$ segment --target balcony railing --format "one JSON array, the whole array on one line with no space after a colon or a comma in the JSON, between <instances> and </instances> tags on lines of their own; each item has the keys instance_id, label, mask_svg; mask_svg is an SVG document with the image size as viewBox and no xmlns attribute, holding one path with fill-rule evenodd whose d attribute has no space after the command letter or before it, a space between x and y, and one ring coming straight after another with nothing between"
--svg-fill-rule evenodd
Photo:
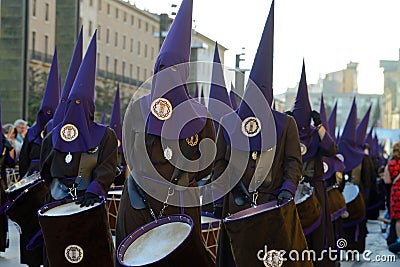
<instances>
[{"instance_id":1,"label":"balcony railing","mask_svg":"<svg viewBox=\"0 0 400 267\"><path fill-rule=\"evenodd\" d=\"M53 56L53 55L48 54L38 51L33 50L29 50L29 57L33 60L41 61L46 63L51 64L51 63Z\"/></svg>"}]
</instances>

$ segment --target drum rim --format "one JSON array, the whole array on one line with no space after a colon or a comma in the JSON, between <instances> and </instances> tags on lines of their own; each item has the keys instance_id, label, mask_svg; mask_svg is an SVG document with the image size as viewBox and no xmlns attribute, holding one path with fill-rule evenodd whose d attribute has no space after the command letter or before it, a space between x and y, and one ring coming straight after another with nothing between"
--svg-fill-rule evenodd
<instances>
[{"instance_id":1,"label":"drum rim","mask_svg":"<svg viewBox=\"0 0 400 267\"><path fill-rule=\"evenodd\" d=\"M23 197L23 196L34 188L42 184L44 184L44 181L42 180L36 180L36 182L35 183L30 185L29 187L24 190L13 200L11 200L11 204L6 208L6 213L7 211L7 210L11 210L11 209L16 202L17 204L17 201Z\"/></svg>"},{"instance_id":2,"label":"drum rim","mask_svg":"<svg viewBox=\"0 0 400 267\"><path fill-rule=\"evenodd\" d=\"M293 197L289 199L284 199L282 204L279 206L275 205L277 204L277 200L270 201L259 205L255 207L252 207L242 210L230 215L223 219L223 222L226 223L238 221L245 219L261 214L266 211L271 211L285 206L294 201ZM268 208L267 210L265 209Z\"/></svg>"},{"instance_id":3,"label":"drum rim","mask_svg":"<svg viewBox=\"0 0 400 267\"><path fill-rule=\"evenodd\" d=\"M41 217L47 217L45 218L52 217L56 218L59 217L64 217L73 216L77 214L79 214L88 210L88 209L80 211L75 213L63 215L46 215L46 212L51 209L62 205L72 203L70 202L74 202L77 200L67 199L68 200L63 199L65 200L60 200L48 203L42 206L37 212L38 216ZM105 204L105 200L104 196L99 196L101 197L101 201L99 203L95 203L91 208L94 208Z\"/></svg>"},{"instance_id":4,"label":"drum rim","mask_svg":"<svg viewBox=\"0 0 400 267\"><path fill-rule=\"evenodd\" d=\"M216 221L205 223L201 223L201 229L203 230L207 230L211 229L209 227L211 224L212 229L217 228L219 228L221 223L221 219L217 218L216 218L214 214L210 212L206 212L202 211L201 213L201 217L206 217L216 219Z\"/></svg>"},{"instance_id":5,"label":"drum rim","mask_svg":"<svg viewBox=\"0 0 400 267\"><path fill-rule=\"evenodd\" d=\"M193 219L189 216L185 214L173 214L161 218L156 221L152 221L138 228L125 237L119 245L117 249L116 255L119 263L123 266L128 266L123 263L123 257L128 249L132 243L145 233L149 232L150 230L154 229L159 226L162 225L175 222L183 222L189 224L190 228L189 235L181 242L179 246L180 246L188 240L191 235L193 231L194 225ZM150 263L154 264L164 259L169 255L165 255L164 257L155 262Z\"/></svg>"},{"instance_id":6,"label":"drum rim","mask_svg":"<svg viewBox=\"0 0 400 267\"><path fill-rule=\"evenodd\" d=\"M27 189L33 184L41 180L41 176L40 173L36 173L29 176L23 178L19 181L17 183L21 182L23 180L33 176L37 177L37 178L28 182L24 184L25 185L17 188L16 188L11 191L10 188L15 186L15 184L11 185L9 188L5 189L5 193L8 194L14 193L16 191L23 188L27 187Z\"/></svg>"}]
</instances>

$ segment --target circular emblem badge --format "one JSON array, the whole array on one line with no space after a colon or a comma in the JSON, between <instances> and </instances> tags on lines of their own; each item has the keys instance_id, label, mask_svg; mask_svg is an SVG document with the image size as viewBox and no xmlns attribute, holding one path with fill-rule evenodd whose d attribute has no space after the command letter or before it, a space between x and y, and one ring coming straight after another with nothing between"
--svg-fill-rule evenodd
<instances>
[{"instance_id":1,"label":"circular emblem badge","mask_svg":"<svg viewBox=\"0 0 400 267\"><path fill-rule=\"evenodd\" d=\"M170 118L172 114L172 105L168 99L162 98L158 98L154 100L151 105L151 112L157 119L162 120L166 120Z\"/></svg>"},{"instance_id":2,"label":"circular emblem badge","mask_svg":"<svg viewBox=\"0 0 400 267\"><path fill-rule=\"evenodd\" d=\"M283 258L280 252L276 250L269 250L265 255L263 261L265 266L268 267L281 267L283 263Z\"/></svg>"},{"instance_id":3,"label":"circular emblem badge","mask_svg":"<svg viewBox=\"0 0 400 267\"><path fill-rule=\"evenodd\" d=\"M329 167L327 163L325 162L323 162L323 167L324 173L327 173L329 169Z\"/></svg>"},{"instance_id":4,"label":"circular emblem badge","mask_svg":"<svg viewBox=\"0 0 400 267\"><path fill-rule=\"evenodd\" d=\"M249 137L253 137L257 135L261 130L261 123L259 119L255 117L249 117L245 119L244 119L242 123L242 132L245 136Z\"/></svg>"},{"instance_id":5,"label":"circular emblem badge","mask_svg":"<svg viewBox=\"0 0 400 267\"><path fill-rule=\"evenodd\" d=\"M337 154L336 156L340 161L344 162L344 156L341 154Z\"/></svg>"},{"instance_id":6,"label":"circular emblem badge","mask_svg":"<svg viewBox=\"0 0 400 267\"><path fill-rule=\"evenodd\" d=\"M65 257L68 261L69 262L74 264L79 262L82 261L84 253L83 254L83 250L80 246L76 245L69 245L65 250Z\"/></svg>"},{"instance_id":7,"label":"circular emblem badge","mask_svg":"<svg viewBox=\"0 0 400 267\"><path fill-rule=\"evenodd\" d=\"M61 139L67 142L70 142L75 140L78 136L78 130L76 126L72 124L66 124L61 128L60 133Z\"/></svg>"},{"instance_id":8,"label":"circular emblem badge","mask_svg":"<svg viewBox=\"0 0 400 267\"><path fill-rule=\"evenodd\" d=\"M300 144L300 148L301 154L302 156L306 154L307 153L307 149L306 145L305 145L301 143Z\"/></svg>"}]
</instances>

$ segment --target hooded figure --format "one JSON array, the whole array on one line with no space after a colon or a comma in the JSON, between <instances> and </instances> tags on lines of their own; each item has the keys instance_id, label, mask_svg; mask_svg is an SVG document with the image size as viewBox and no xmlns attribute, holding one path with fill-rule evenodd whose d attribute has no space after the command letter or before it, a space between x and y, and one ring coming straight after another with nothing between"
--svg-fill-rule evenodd
<instances>
[{"instance_id":1,"label":"hooded figure","mask_svg":"<svg viewBox=\"0 0 400 267\"><path fill-rule=\"evenodd\" d=\"M198 95L199 91L198 85L196 82L195 89L195 93L194 91L193 99L198 100L199 94Z\"/></svg>"},{"instance_id":2,"label":"hooded figure","mask_svg":"<svg viewBox=\"0 0 400 267\"><path fill-rule=\"evenodd\" d=\"M303 230L305 234L309 248L319 253L328 247L335 248L334 238L327 193L324 178L323 157L332 157L336 155L337 151L337 147L334 141L322 123L321 118L319 113L311 110L307 86L304 60L303 59L302 73L296 98L293 109L293 115L296 121L299 133L301 150L303 165L303 183L310 184L313 188L319 202L320 210L319 217L317 210L307 209L299 211L299 215L303 225ZM335 266L335 262L330 260L328 256L321 261L315 261L313 266ZM312 225L304 223L310 219L312 214L317 214ZM313 119L313 125L310 124Z\"/></svg>"},{"instance_id":3,"label":"hooded figure","mask_svg":"<svg viewBox=\"0 0 400 267\"><path fill-rule=\"evenodd\" d=\"M205 106L206 105L205 102L204 92L204 88L202 85L201 95L200 99L200 103Z\"/></svg>"},{"instance_id":4,"label":"hooded figure","mask_svg":"<svg viewBox=\"0 0 400 267\"><path fill-rule=\"evenodd\" d=\"M106 111L104 110L101 117L100 122L100 124L105 125L106 125Z\"/></svg>"},{"instance_id":5,"label":"hooded figure","mask_svg":"<svg viewBox=\"0 0 400 267\"><path fill-rule=\"evenodd\" d=\"M218 132L217 151L214 172L212 179L216 185L213 191L215 197L220 197L221 192L231 191L225 195L222 211L222 218L240 213L251 214L255 209L250 205L270 205L274 207L279 206L279 215L273 211L242 219L237 222L225 222L221 226L217 259L217 266L258 266L262 263L255 256L260 247L266 246L270 249L283 250L297 249L302 250L307 247L294 202L289 200L294 194L301 175L301 159L298 134L295 122L293 118L282 113L271 111L272 95L274 19L274 1L272 3L250 74L250 78L238 109L229 113L222 118ZM285 266L312 266L312 262L299 262L287 261Z\"/></svg>"},{"instance_id":6,"label":"hooded figure","mask_svg":"<svg viewBox=\"0 0 400 267\"><path fill-rule=\"evenodd\" d=\"M237 102L237 98L235 93L234 91L235 89L232 83L231 84L231 89L229 95L232 109L235 110L238 108Z\"/></svg>"},{"instance_id":7,"label":"hooded figure","mask_svg":"<svg viewBox=\"0 0 400 267\"><path fill-rule=\"evenodd\" d=\"M202 244L200 214L200 200L189 192L198 191L197 182L210 173L213 167L213 158L204 164L203 159L212 152L207 149L200 152L200 143L215 139L215 131L212 119L209 117L206 107L188 95L187 85L189 70L193 0L183 0L178 12L163 43L155 64L150 94L130 103L124 118L124 126L122 138L124 154L131 173L126 180L119 207L116 228L117 266L121 265L121 252L124 248L123 239L135 230L146 225L155 223L158 218L174 214L184 214L190 217L193 222L193 229L189 249L184 251L177 257L171 259L167 256L158 264L162 266L214 266L211 256ZM190 205L194 200L197 205ZM191 171L187 172L188 166Z\"/></svg>"},{"instance_id":8,"label":"hooded figure","mask_svg":"<svg viewBox=\"0 0 400 267\"><path fill-rule=\"evenodd\" d=\"M334 137L337 144L339 140L337 139L336 138L336 133L335 135L336 129L337 105L337 101L334 106L328 119L328 125L327 123L329 129L329 133L333 139Z\"/></svg>"},{"instance_id":9,"label":"hooded figure","mask_svg":"<svg viewBox=\"0 0 400 267\"><path fill-rule=\"evenodd\" d=\"M127 176L126 174L125 176L126 170L126 164L125 159L123 154L122 139L122 123L121 118L120 95L120 88L118 83L111 116L110 121L110 128L113 129L118 139L118 160L117 162L120 173L116 176L114 181L114 185L123 185Z\"/></svg>"},{"instance_id":10,"label":"hooded figure","mask_svg":"<svg viewBox=\"0 0 400 267\"><path fill-rule=\"evenodd\" d=\"M58 63L57 58L57 50L55 50L53 58L42 102L38 112L35 124L28 129L26 141L23 144L19 159L19 166L20 176L30 175L39 170L39 163L40 151L42 143L43 134L46 125L52 118L56 109L59 99Z\"/></svg>"},{"instance_id":11,"label":"hooded figure","mask_svg":"<svg viewBox=\"0 0 400 267\"><path fill-rule=\"evenodd\" d=\"M49 132L63 120L65 112L66 104L69 95L74 81L82 61L82 49L83 43L82 32L82 28L77 40L73 54L71 60L66 78L63 89L61 95L60 101L54 113L53 119L49 121L47 128L47 132Z\"/></svg>"},{"instance_id":12,"label":"hooded figure","mask_svg":"<svg viewBox=\"0 0 400 267\"><path fill-rule=\"evenodd\" d=\"M76 204L87 207L101 201L101 197L105 197L114 179L117 167L117 139L113 130L106 126L95 123L94 118L95 106L94 101L96 73L96 58L97 54L96 43L96 31L90 42L86 53L77 73L66 103L64 117L44 139L41 152L41 178L51 187L47 199L49 203L56 200L73 199L77 198ZM110 229L103 236L93 242L84 244L82 248L85 252L85 266L113 266L113 248ZM59 249L58 245L52 243L47 239L46 234L50 230L42 226L49 262L68 262L64 256L61 260L53 251ZM100 221L104 223L104 218L99 218L95 216L92 221L86 221L80 223L102 225ZM95 254L97 245L102 247L104 251L100 256ZM65 241L66 236L62 236L60 244Z\"/></svg>"},{"instance_id":13,"label":"hooded figure","mask_svg":"<svg viewBox=\"0 0 400 267\"><path fill-rule=\"evenodd\" d=\"M357 144L356 128L357 112L356 100L354 96L352 105L347 120L340 138L339 147L339 152L343 155L346 168L345 169L345 174L349 177L349 181L357 185L358 185L363 200L359 202L357 207L364 215L366 211L365 202L365 197L367 197L371 178L365 179L366 175L365 171L368 169L363 167L363 163L365 155L363 148ZM362 253L365 248L365 240L367 232L366 225L366 218L364 216L352 222L351 216L343 219L343 236L348 242L346 249L357 250ZM366 127L362 138L364 140Z\"/></svg>"}]
</instances>

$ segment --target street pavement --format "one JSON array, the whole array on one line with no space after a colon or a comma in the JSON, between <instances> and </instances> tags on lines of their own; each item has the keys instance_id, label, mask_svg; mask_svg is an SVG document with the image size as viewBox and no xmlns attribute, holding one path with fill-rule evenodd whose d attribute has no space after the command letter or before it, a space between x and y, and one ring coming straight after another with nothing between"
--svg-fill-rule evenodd
<instances>
[{"instance_id":1,"label":"street pavement","mask_svg":"<svg viewBox=\"0 0 400 267\"><path fill-rule=\"evenodd\" d=\"M381 229L384 223L377 221L369 221L367 226L369 233L366 242L366 249L372 252L370 255L360 256L360 261L352 262L341 261L341 267L400 267L400 256L389 252L383 235ZM19 263L19 235L16 228L11 221L9 221L10 237L10 247L4 252L0 252L0 266L3 267L27 266ZM390 259L393 262L386 262ZM382 261L386 259L386 261Z\"/></svg>"}]
</instances>

